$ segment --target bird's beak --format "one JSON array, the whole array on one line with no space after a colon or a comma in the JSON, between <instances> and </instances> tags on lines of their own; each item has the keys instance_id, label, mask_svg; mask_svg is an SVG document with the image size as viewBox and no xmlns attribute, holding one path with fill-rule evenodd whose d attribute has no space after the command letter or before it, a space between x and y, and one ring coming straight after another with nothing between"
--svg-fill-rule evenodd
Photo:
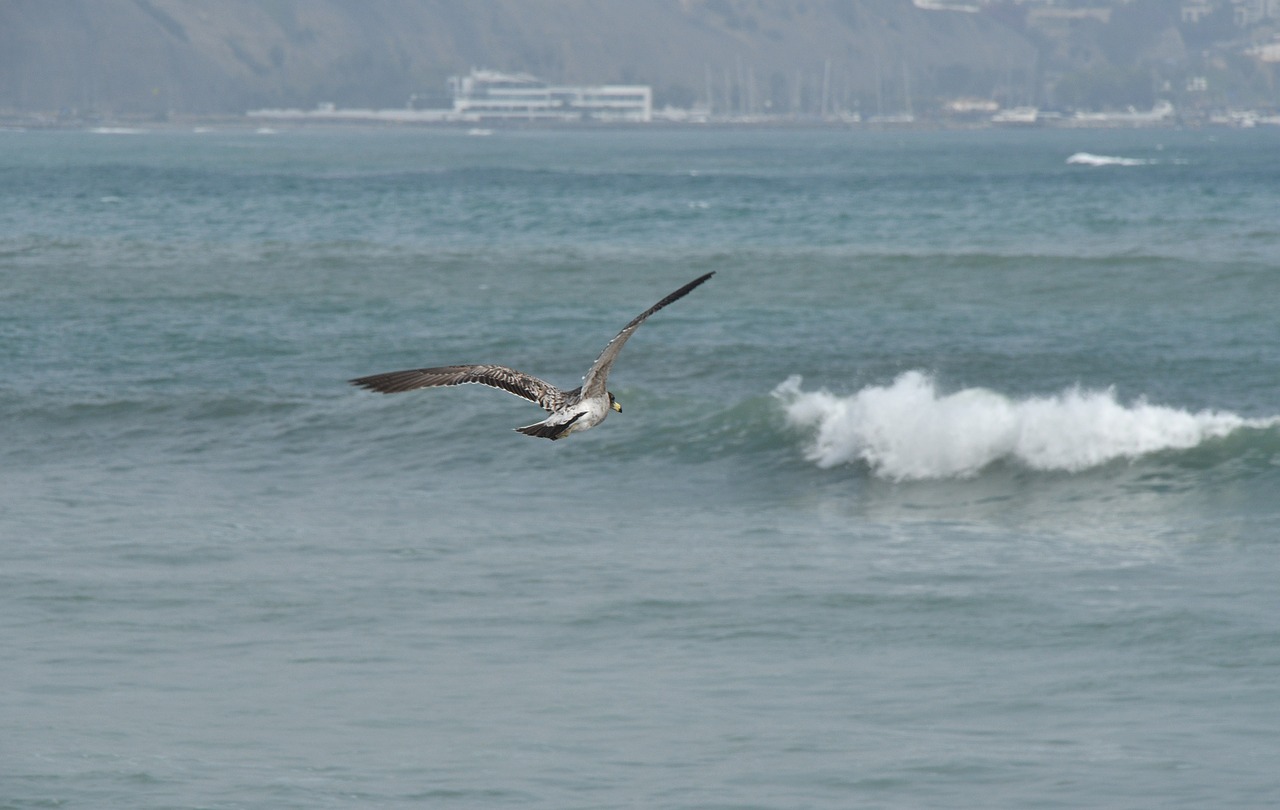
<instances>
[{"instance_id":1,"label":"bird's beak","mask_svg":"<svg viewBox=\"0 0 1280 810\"><path fill-rule=\"evenodd\" d=\"M623 412L622 411L622 407L616 400L611 403L611 409L619 413Z\"/></svg>"}]
</instances>

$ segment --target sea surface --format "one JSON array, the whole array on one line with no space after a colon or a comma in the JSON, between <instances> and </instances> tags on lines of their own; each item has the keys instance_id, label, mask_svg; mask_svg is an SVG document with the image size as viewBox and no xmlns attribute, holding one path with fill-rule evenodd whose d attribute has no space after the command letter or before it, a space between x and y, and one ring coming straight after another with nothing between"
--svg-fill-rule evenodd
<instances>
[{"instance_id":1,"label":"sea surface","mask_svg":"<svg viewBox=\"0 0 1280 810\"><path fill-rule=\"evenodd\" d=\"M0 132L0 808L1275 808L1280 792L1280 130L888 132L828 130L181 130ZM382 396L348 386L348 378L409 367L493 361L572 387L618 328L667 293L710 270L712 280L648 320L625 347L609 381L624 413L555 444L511 431L542 417L531 403L479 385Z\"/></svg>"}]
</instances>

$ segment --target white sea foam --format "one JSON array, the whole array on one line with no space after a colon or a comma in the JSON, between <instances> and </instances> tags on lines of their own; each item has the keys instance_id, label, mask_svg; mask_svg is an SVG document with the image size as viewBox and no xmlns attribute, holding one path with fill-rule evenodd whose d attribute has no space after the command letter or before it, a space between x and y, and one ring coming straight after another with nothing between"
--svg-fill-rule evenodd
<instances>
[{"instance_id":1,"label":"white sea foam","mask_svg":"<svg viewBox=\"0 0 1280 810\"><path fill-rule=\"evenodd\" d=\"M1133 459L1158 451L1190 448L1245 427L1265 428L1280 425L1280 419L1247 419L1231 413L1212 411L1194 412L1137 401L1127 405L1117 400L1114 390L1088 391L1074 387L1054 396L1013 399L988 389L972 388L949 394L940 393L934 380L920 371L905 372L888 386L870 386L844 398L824 391L802 391L800 377L791 377L774 390L774 396L783 403L789 424L813 433L806 456L823 468L851 462L864 462L880 477L899 480L969 477L997 460L1010 460L1036 470L1080 471L1119 459Z\"/></svg>"},{"instance_id":2,"label":"white sea foam","mask_svg":"<svg viewBox=\"0 0 1280 810\"><path fill-rule=\"evenodd\" d=\"M1090 166L1138 166L1155 164L1154 160L1101 155L1084 152L1078 152L1068 157L1065 163Z\"/></svg>"}]
</instances>

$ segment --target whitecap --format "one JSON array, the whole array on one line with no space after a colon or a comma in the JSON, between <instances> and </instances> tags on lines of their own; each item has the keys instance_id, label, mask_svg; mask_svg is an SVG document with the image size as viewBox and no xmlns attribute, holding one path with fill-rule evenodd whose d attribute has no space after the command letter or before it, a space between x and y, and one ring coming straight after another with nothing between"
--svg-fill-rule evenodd
<instances>
[{"instance_id":1,"label":"whitecap","mask_svg":"<svg viewBox=\"0 0 1280 810\"><path fill-rule=\"evenodd\" d=\"M1034 470L1078 472L1121 459L1134 459L1158 451L1188 449L1246 427L1263 428L1280 426L1280 417L1250 420L1229 412L1188 410L1149 404L1144 399L1126 405L1117 399L1114 389L1089 391L1074 387L1056 395L1015 399L987 389L973 387L948 394L940 393L935 381L925 373L910 370L886 386L869 386L847 397L823 391L802 391L800 377L789 378L772 392L783 404L788 424L811 434L806 457L823 468L849 463L866 463L877 476L899 481L971 477L996 461L1009 460Z\"/></svg>"},{"instance_id":2,"label":"whitecap","mask_svg":"<svg viewBox=\"0 0 1280 810\"><path fill-rule=\"evenodd\" d=\"M1077 152L1066 159L1067 164L1083 165L1096 167L1105 166L1140 166L1153 164L1157 161L1151 160L1092 154L1087 152Z\"/></svg>"}]
</instances>

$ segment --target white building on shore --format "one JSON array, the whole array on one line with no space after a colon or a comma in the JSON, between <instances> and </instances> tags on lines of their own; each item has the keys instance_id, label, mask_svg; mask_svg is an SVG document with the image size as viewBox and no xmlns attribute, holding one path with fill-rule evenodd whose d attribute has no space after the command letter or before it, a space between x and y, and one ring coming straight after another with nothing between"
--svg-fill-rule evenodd
<instances>
[{"instance_id":1,"label":"white building on shore","mask_svg":"<svg viewBox=\"0 0 1280 810\"><path fill-rule=\"evenodd\" d=\"M529 74L509 74L496 71L473 69L468 75L451 77L449 83L453 96L453 113L463 120L534 120L555 121L650 122L652 118L652 88L647 85L613 85L583 86L551 85Z\"/></svg>"}]
</instances>

